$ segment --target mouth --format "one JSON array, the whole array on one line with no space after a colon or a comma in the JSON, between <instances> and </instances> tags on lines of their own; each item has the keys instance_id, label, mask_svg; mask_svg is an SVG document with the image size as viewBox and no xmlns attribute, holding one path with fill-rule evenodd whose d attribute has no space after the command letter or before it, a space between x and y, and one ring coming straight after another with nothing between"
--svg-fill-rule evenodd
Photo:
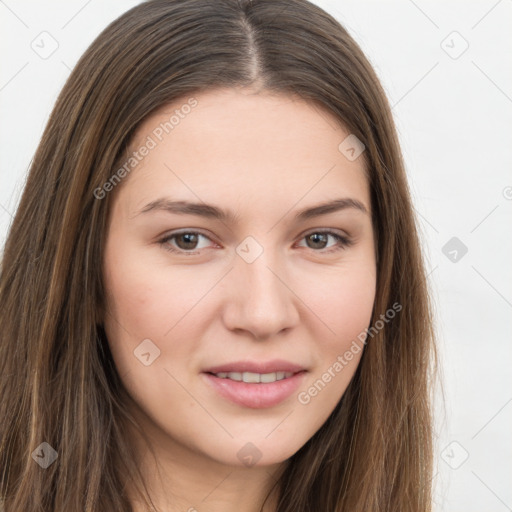
<instances>
[{"instance_id":1,"label":"mouth","mask_svg":"<svg viewBox=\"0 0 512 512\"><path fill-rule=\"evenodd\" d=\"M226 372L210 373L218 378L225 379L229 379L238 382L253 383L261 383L265 384L283 380L284 379L292 377L295 373L291 372L278 371L280 372L263 373L245 372L242 373L238 372Z\"/></svg>"},{"instance_id":2,"label":"mouth","mask_svg":"<svg viewBox=\"0 0 512 512\"><path fill-rule=\"evenodd\" d=\"M307 371L304 367L284 361L272 361L261 363L247 362L237 362L211 368L202 372L207 384L220 396L239 406L255 409L271 408L284 402L300 385Z\"/></svg>"}]
</instances>

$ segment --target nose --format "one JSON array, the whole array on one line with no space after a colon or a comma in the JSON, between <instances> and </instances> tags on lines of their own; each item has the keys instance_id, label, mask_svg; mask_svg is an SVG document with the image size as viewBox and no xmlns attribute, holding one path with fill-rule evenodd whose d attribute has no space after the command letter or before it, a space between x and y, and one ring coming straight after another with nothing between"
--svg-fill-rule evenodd
<instances>
[{"instance_id":1,"label":"nose","mask_svg":"<svg viewBox=\"0 0 512 512\"><path fill-rule=\"evenodd\" d=\"M282 262L278 263L269 250L265 250L253 263L246 262L243 258L236 256L234 262L234 268L229 275L230 282L227 286L228 299L224 309L224 323L228 329L240 332L244 331L248 332L255 338L261 340L274 337L281 332L297 325L299 321L299 312L297 308L300 301L293 289Z\"/></svg>"}]
</instances>

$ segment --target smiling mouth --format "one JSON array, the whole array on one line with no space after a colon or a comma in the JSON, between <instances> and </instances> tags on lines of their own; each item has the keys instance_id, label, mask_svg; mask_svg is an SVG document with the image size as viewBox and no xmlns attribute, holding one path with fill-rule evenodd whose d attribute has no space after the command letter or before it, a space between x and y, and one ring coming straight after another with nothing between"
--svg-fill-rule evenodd
<instances>
[{"instance_id":1,"label":"smiling mouth","mask_svg":"<svg viewBox=\"0 0 512 512\"><path fill-rule=\"evenodd\" d=\"M206 382L218 395L239 406L255 409L265 409L274 407L288 399L304 381L307 370L297 368L294 372L281 370L273 372L262 373L245 371L208 371L202 373Z\"/></svg>"},{"instance_id":2,"label":"smiling mouth","mask_svg":"<svg viewBox=\"0 0 512 512\"><path fill-rule=\"evenodd\" d=\"M280 371L276 372L266 373L242 372L228 372L208 373L222 379L227 379L239 382L264 384L271 383L292 377L295 372L289 372Z\"/></svg>"}]
</instances>

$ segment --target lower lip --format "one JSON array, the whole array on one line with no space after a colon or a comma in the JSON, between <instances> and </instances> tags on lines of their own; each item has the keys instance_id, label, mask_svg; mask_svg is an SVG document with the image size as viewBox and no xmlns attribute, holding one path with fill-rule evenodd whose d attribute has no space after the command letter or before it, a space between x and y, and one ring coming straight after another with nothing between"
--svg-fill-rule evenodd
<instances>
[{"instance_id":1,"label":"lower lip","mask_svg":"<svg viewBox=\"0 0 512 512\"><path fill-rule=\"evenodd\" d=\"M203 373L210 385L223 397L241 406L256 409L270 408L279 404L285 400L297 390L301 383L306 372L302 371L297 373L290 377L270 383L248 383L236 381L226 378L220 378L208 373Z\"/></svg>"}]
</instances>

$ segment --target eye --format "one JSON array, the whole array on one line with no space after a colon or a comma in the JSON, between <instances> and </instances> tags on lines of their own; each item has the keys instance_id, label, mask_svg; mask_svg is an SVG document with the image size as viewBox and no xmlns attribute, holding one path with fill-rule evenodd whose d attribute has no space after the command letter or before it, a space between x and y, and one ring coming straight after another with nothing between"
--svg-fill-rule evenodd
<instances>
[{"instance_id":1,"label":"eye","mask_svg":"<svg viewBox=\"0 0 512 512\"><path fill-rule=\"evenodd\" d=\"M207 240L212 240L208 237L201 233L193 231L181 231L183 232L174 233L167 236L158 242L166 249L171 252L192 255L197 254L197 252L191 252L191 250L198 249L202 249L205 247L197 246L201 237ZM175 245L171 244L172 240L176 240Z\"/></svg>"},{"instance_id":2,"label":"eye","mask_svg":"<svg viewBox=\"0 0 512 512\"><path fill-rule=\"evenodd\" d=\"M177 253L187 255L194 255L199 253L198 250L203 249L208 246L198 246L200 239L211 240L210 238L200 232L192 231L183 231L169 234L159 241L159 244L172 253ZM307 247L317 252L328 253L344 249L352 245L352 240L345 236L335 232L326 230L316 230L302 237L301 240L306 240ZM327 245L330 236L336 243L331 246Z\"/></svg>"},{"instance_id":3,"label":"eye","mask_svg":"<svg viewBox=\"0 0 512 512\"><path fill-rule=\"evenodd\" d=\"M307 247L317 250L319 252L318 250L322 250L321 252L328 253L344 249L353 244L352 240L345 236L332 231L322 230L317 230L305 235L302 239L311 244ZM325 246L328 242L329 236L336 240L335 244L331 246ZM327 248L327 250L323 250Z\"/></svg>"}]
</instances>

